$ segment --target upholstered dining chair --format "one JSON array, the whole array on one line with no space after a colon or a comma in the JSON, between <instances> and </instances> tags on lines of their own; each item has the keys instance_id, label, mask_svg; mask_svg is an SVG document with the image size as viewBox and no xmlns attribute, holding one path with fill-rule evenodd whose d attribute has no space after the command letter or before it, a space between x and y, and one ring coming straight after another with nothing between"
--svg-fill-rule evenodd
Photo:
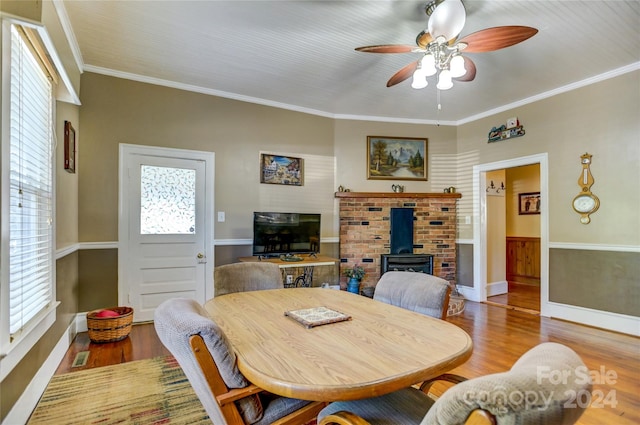
<instances>
[{"instance_id":1,"label":"upholstered dining chair","mask_svg":"<svg viewBox=\"0 0 640 425\"><path fill-rule=\"evenodd\" d=\"M378 397L361 400L331 403L318 414L318 425L380 425L384 424L423 425L565 425L574 424L582 414L586 403L577 401L591 395L591 382L586 373L586 367L578 355L568 347L557 343L542 343L531 349L520 357L509 371L466 380L456 375L448 374L422 384L420 390L412 387ZM457 383L448 389L435 401L428 394L431 384L440 379Z\"/></svg>"},{"instance_id":2,"label":"upholstered dining chair","mask_svg":"<svg viewBox=\"0 0 640 425\"><path fill-rule=\"evenodd\" d=\"M277 264L266 262L241 262L218 266L214 268L214 297L230 293L269 289L279 289L284 287L280 270Z\"/></svg>"},{"instance_id":3,"label":"upholstered dining chair","mask_svg":"<svg viewBox=\"0 0 640 425\"><path fill-rule=\"evenodd\" d=\"M263 425L271 424L284 425L300 425L312 420L326 403L312 402L277 396L266 392L246 380L237 367L236 356L225 335L215 322L211 320L202 306L195 300L183 298L175 298L166 301L156 308L154 315L154 326L161 341L177 360L210 418L214 424L242 425L246 424Z\"/></svg>"},{"instance_id":4,"label":"upholstered dining chair","mask_svg":"<svg viewBox=\"0 0 640 425\"><path fill-rule=\"evenodd\" d=\"M397 271L388 271L382 275L376 285L373 298L380 301L434 317L446 319L451 289L449 282L443 279L426 273Z\"/></svg>"}]
</instances>

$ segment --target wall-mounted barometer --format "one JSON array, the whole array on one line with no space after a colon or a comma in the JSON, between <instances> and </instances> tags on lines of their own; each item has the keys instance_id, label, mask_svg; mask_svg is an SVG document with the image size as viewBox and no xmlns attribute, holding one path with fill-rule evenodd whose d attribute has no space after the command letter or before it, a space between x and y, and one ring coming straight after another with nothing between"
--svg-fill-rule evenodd
<instances>
[{"instance_id":1,"label":"wall-mounted barometer","mask_svg":"<svg viewBox=\"0 0 640 425\"><path fill-rule=\"evenodd\" d=\"M585 153L581 158L582 172L578 180L578 184L582 190L573 200L572 205L574 210L581 215L580 222L583 224L590 224L590 219L589 215L594 213L599 208L600 202L597 196L592 193L590 189L594 183L594 179L590 171L590 167L592 155Z\"/></svg>"}]
</instances>

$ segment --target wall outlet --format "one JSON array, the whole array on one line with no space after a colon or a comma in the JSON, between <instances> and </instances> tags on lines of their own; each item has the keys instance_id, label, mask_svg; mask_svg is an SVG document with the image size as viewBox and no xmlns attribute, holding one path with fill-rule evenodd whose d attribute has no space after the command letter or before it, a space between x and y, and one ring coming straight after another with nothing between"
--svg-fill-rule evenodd
<instances>
[{"instance_id":1,"label":"wall outlet","mask_svg":"<svg viewBox=\"0 0 640 425\"><path fill-rule=\"evenodd\" d=\"M218 211L217 216L217 221L220 222L225 222L225 212L223 211Z\"/></svg>"},{"instance_id":2,"label":"wall outlet","mask_svg":"<svg viewBox=\"0 0 640 425\"><path fill-rule=\"evenodd\" d=\"M286 278L286 283L288 284L292 284L293 282L293 275L287 275Z\"/></svg>"}]
</instances>

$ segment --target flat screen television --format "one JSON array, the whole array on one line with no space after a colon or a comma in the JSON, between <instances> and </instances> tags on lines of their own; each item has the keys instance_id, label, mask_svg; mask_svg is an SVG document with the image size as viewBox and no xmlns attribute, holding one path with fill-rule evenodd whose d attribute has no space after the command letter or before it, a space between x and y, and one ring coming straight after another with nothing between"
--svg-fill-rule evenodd
<instances>
[{"instance_id":1,"label":"flat screen television","mask_svg":"<svg viewBox=\"0 0 640 425\"><path fill-rule=\"evenodd\" d=\"M309 213L254 212L253 219L253 256L273 257L290 254L314 254L319 252L320 244L320 233L321 215Z\"/></svg>"}]
</instances>

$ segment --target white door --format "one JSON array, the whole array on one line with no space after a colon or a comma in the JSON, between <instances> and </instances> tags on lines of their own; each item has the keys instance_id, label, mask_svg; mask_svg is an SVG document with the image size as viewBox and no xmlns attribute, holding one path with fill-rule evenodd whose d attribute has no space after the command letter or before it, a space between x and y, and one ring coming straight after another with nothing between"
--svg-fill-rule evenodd
<instances>
[{"instance_id":1,"label":"white door","mask_svg":"<svg viewBox=\"0 0 640 425\"><path fill-rule=\"evenodd\" d=\"M120 305L127 305L134 308L134 322L153 320L154 309L165 300L176 297L185 297L195 299L201 303L211 296L213 288L211 279L213 260L212 242L213 180L213 154L193 151L125 145L121 145L120 166L119 267L118 297Z\"/></svg>"}]
</instances>

